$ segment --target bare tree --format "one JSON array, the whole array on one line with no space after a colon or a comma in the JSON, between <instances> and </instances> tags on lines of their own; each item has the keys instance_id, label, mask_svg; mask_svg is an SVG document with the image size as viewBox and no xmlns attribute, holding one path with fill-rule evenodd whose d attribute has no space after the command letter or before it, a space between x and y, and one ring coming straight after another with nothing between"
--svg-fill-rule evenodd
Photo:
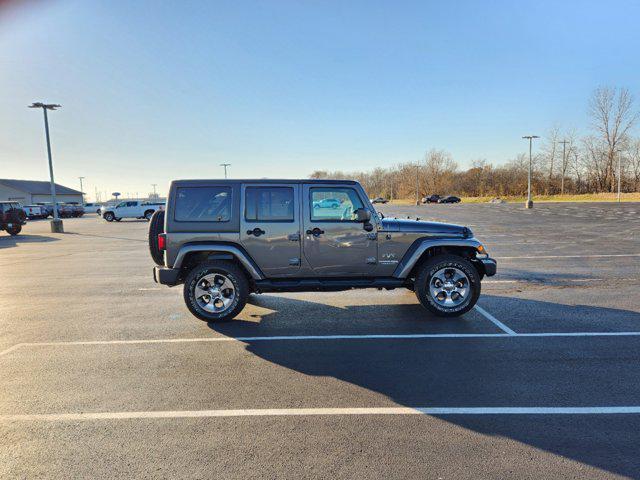
<instances>
[{"instance_id":1,"label":"bare tree","mask_svg":"<svg viewBox=\"0 0 640 480\"><path fill-rule=\"evenodd\" d=\"M553 175L556 158L558 154L558 142L560 139L560 126L554 125L548 132L541 147L542 154L541 159L541 163L546 164L548 171L548 180L546 188L546 193L553 193L553 187L554 179Z\"/></svg>"},{"instance_id":2,"label":"bare tree","mask_svg":"<svg viewBox=\"0 0 640 480\"><path fill-rule=\"evenodd\" d=\"M640 191L640 139L635 139L631 141L628 150L628 163L630 172L633 176L632 181L634 191Z\"/></svg>"},{"instance_id":3,"label":"bare tree","mask_svg":"<svg viewBox=\"0 0 640 480\"><path fill-rule=\"evenodd\" d=\"M611 191L615 191L616 177L614 166L616 154L622 150L626 141L630 129L638 118L638 114L633 111L633 97L626 88L618 89L614 87L598 87L593 93L589 103L589 110L593 127L603 141L606 147L606 179Z\"/></svg>"}]
</instances>

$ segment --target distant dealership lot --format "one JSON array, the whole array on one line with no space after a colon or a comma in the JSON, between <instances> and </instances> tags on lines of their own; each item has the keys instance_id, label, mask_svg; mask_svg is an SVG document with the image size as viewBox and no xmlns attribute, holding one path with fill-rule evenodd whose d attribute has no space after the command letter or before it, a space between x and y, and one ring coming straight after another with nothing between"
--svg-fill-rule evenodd
<instances>
[{"instance_id":1,"label":"distant dealership lot","mask_svg":"<svg viewBox=\"0 0 640 480\"><path fill-rule=\"evenodd\" d=\"M255 296L236 321L210 326L192 317L183 305L181 289L153 284L144 219L107 223L91 215L65 221L66 235L51 235L47 221L29 222L17 238L0 233L0 392L0 477L104 477L129 476L257 478L310 478L330 475L337 478L484 478L640 476L637 448L640 434L640 204L538 204L530 212L515 204L472 204L413 206L380 205L385 214L465 224L475 231L499 263L499 275L485 281L479 307L459 319L444 320L429 317L411 293L365 291Z\"/></svg>"}]
</instances>

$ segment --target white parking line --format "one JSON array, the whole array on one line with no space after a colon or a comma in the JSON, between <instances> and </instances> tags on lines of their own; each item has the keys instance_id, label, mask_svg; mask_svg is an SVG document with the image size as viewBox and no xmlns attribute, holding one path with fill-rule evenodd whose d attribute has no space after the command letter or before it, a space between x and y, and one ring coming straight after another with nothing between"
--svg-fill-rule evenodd
<instances>
[{"instance_id":1,"label":"white parking line","mask_svg":"<svg viewBox=\"0 0 640 480\"><path fill-rule=\"evenodd\" d=\"M289 341L342 340L400 340L423 339L484 339L507 338L511 339L545 337L640 337L640 332L544 332L522 333L500 333L418 334L341 335L277 336L253 337L215 337L193 338L157 339L92 341L46 342L20 343L0 352L0 357L22 348L54 346L128 345L137 344L193 343L227 342ZM514 331L504 326L507 331Z\"/></svg>"},{"instance_id":2,"label":"white parking line","mask_svg":"<svg viewBox=\"0 0 640 480\"><path fill-rule=\"evenodd\" d=\"M521 256L505 256L495 257L499 261L509 260L528 259L551 259L574 258L600 258L623 257L640 257L640 254L595 254L591 255L543 255Z\"/></svg>"},{"instance_id":3,"label":"white parking line","mask_svg":"<svg viewBox=\"0 0 640 480\"><path fill-rule=\"evenodd\" d=\"M497 326L503 331L509 335L517 335L515 331L505 325L488 312L476 304L474 308L482 315Z\"/></svg>"},{"instance_id":4,"label":"white parking line","mask_svg":"<svg viewBox=\"0 0 640 480\"><path fill-rule=\"evenodd\" d=\"M0 415L0 421L47 421L51 422L62 421L141 419L191 418L216 417L237 417L308 416L387 415L543 415L591 415L614 414L640 414L640 406L593 406L591 407L420 407L416 408L408 407L339 408L304 408L268 409L201 410L191 411L146 411L44 414L34 414Z\"/></svg>"}]
</instances>

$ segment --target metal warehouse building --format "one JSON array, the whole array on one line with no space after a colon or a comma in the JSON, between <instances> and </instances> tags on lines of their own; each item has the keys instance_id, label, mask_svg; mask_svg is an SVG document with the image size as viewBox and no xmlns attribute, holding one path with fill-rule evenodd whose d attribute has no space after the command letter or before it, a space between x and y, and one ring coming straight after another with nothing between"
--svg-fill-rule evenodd
<instances>
[{"instance_id":1,"label":"metal warehouse building","mask_svg":"<svg viewBox=\"0 0 640 480\"><path fill-rule=\"evenodd\" d=\"M0 179L0 201L16 201L23 205L27 205L42 202L52 202L51 198L50 181L44 181L21 180L7 179ZM83 203L82 192L57 184L56 185L56 201L60 203L72 202Z\"/></svg>"}]
</instances>

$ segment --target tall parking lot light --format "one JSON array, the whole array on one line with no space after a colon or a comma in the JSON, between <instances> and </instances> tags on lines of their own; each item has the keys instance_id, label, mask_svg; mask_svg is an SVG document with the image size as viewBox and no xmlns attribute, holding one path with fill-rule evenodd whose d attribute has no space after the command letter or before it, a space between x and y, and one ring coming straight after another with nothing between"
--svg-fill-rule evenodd
<instances>
[{"instance_id":1,"label":"tall parking lot light","mask_svg":"<svg viewBox=\"0 0 640 480\"><path fill-rule=\"evenodd\" d=\"M53 219L51 222L51 231L54 233L63 233L63 222L58 216L54 178L52 160L47 110L55 110L62 106L58 104L47 104L40 102L35 102L28 108L42 108L44 115L45 132L46 138L48 156L50 177L51 194L53 207Z\"/></svg>"},{"instance_id":2,"label":"tall parking lot light","mask_svg":"<svg viewBox=\"0 0 640 480\"><path fill-rule=\"evenodd\" d=\"M522 136L523 139L529 139L529 157L528 180L528 188L527 201L524 208L530 209L533 207L533 203L531 195L532 170L532 140L540 137L535 135L534 135Z\"/></svg>"},{"instance_id":3,"label":"tall parking lot light","mask_svg":"<svg viewBox=\"0 0 640 480\"><path fill-rule=\"evenodd\" d=\"M85 200L84 196L83 183L83 179L86 177L81 176L79 177L78 177L80 181L80 189L82 198L82 202L84 205Z\"/></svg>"},{"instance_id":4,"label":"tall parking lot light","mask_svg":"<svg viewBox=\"0 0 640 480\"><path fill-rule=\"evenodd\" d=\"M228 167L232 164L228 163L223 163L219 165L223 167L224 167L224 178L227 179L227 167Z\"/></svg>"}]
</instances>

